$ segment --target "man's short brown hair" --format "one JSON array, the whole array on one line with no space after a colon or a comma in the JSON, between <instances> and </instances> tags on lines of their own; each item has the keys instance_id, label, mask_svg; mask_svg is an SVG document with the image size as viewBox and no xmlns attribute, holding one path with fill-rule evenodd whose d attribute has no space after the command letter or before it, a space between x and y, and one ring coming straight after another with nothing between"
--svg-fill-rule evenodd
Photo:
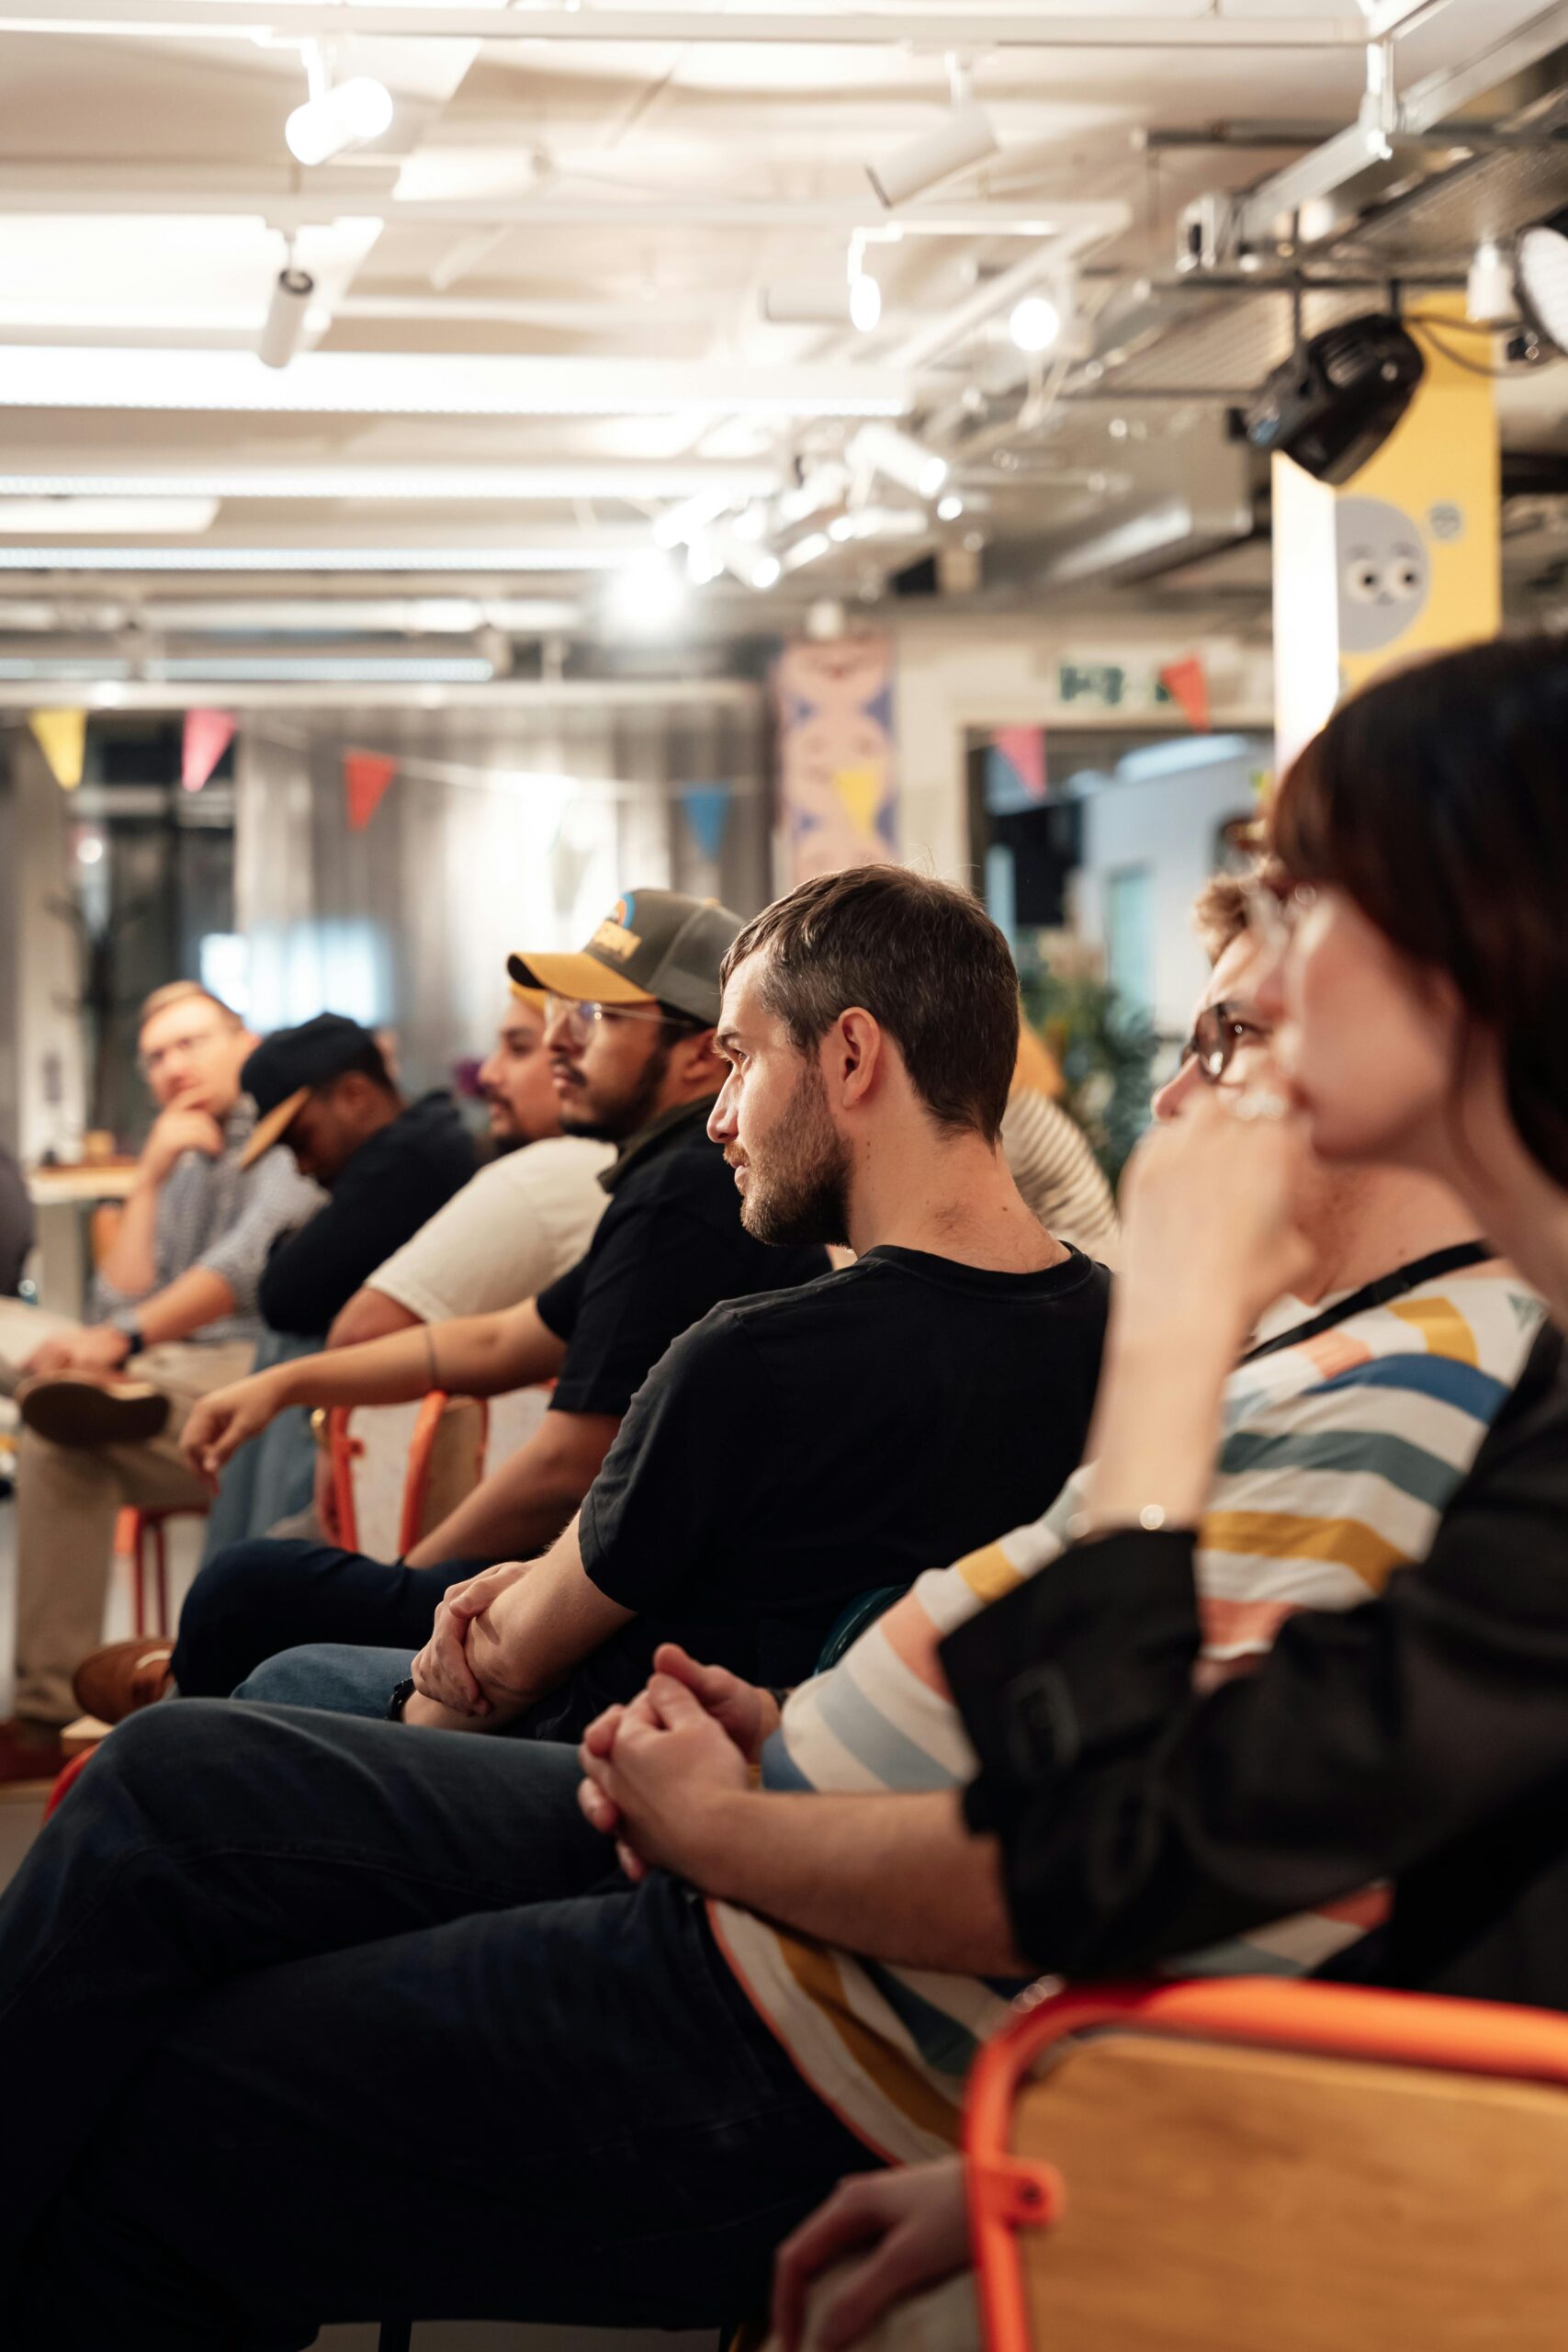
<instances>
[{"instance_id":1,"label":"man's short brown hair","mask_svg":"<svg viewBox=\"0 0 1568 2352\"><path fill-rule=\"evenodd\" d=\"M1200 892L1192 908L1192 923L1212 967L1247 928L1247 888L1252 876L1222 870L1212 876Z\"/></svg>"},{"instance_id":2,"label":"man's short brown hair","mask_svg":"<svg viewBox=\"0 0 1568 2352\"><path fill-rule=\"evenodd\" d=\"M761 1001L784 1022L794 1044L804 1051L815 1046L844 1011L859 1005L872 1014L897 1044L912 1084L928 1112L940 1125L997 1141L1009 1096L1019 1044L1019 982L1005 937L971 893L894 865L874 865L812 878L773 903L742 929L724 957L723 982L753 954L766 958Z\"/></svg>"},{"instance_id":3,"label":"man's short brown hair","mask_svg":"<svg viewBox=\"0 0 1568 2352\"><path fill-rule=\"evenodd\" d=\"M179 1002L197 1000L204 1001L215 1008L228 1024L236 1029L243 1025L240 1016L204 985L194 980L183 979L163 985L152 991L143 1001L138 1014L138 1031L143 1029L155 1015Z\"/></svg>"}]
</instances>

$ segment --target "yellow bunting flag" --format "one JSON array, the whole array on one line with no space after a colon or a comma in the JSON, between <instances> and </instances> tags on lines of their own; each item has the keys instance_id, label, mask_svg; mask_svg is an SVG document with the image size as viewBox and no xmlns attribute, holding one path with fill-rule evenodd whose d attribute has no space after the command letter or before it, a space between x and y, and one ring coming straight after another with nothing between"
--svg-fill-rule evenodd
<instances>
[{"instance_id":1,"label":"yellow bunting flag","mask_svg":"<svg viewBox=\"0 0 1568 2352\"><path fill-rule=\"evenodd\" d=\"M28 725L59 786L70 792L80 786L84 769L86 715L84 708L38 710L29 714Z\"/></svg>"},{"instance_id":2,"label":"yellow bunting flag","mask_svg":"<svg viewBox=\"0 0 1568 2352\"><path fill-rule=\"evenodd\" d=\"M880 765L866 764L840 768L835 772L834 782L839 795L858 831L863 835L872 835L885 788L885 773Z\"/></svg>"}]
</instances>

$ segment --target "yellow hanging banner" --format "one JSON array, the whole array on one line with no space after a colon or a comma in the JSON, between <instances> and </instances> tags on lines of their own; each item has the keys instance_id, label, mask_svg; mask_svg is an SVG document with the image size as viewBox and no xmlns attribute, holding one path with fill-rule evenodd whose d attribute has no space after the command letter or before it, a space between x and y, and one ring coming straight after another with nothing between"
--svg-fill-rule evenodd
<instances>
[{"instance_id":1,"label":"yellow hanging banner","mask_svg":"<svg viewBox=\"0 0 1568 2352\"><path fill-rule=\"evenodd\" d=\"M1282 456L1273 459L1276 695L1281 762L1325 720L1337 701L1382 670L1419 655L1494 637L1501 626L1500 457L1490 339L1465 327L1462 293L1426 295L1404 321L1421 350L1426 370L1410 405L1387 440L1350 480L1337 488L1315 481Z\"/></svg>"},{"instance_id":2,"label":"yellow hanging banner","mask_svg":"<svg viewBox=\"0 0 1568 2352\"><path fill-rule=\"evenodd\" d=\"M28 725L59 786L71 792L80 786L84 771L86 715L83 708L39 710L29 714Z\"/></svg>"}]
</instances>

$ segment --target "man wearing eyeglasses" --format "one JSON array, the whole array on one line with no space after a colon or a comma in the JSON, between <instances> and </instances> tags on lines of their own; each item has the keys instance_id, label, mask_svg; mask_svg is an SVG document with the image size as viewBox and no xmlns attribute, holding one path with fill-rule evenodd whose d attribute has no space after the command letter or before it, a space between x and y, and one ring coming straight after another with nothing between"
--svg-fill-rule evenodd
<instances>
[{"instance_id":1,"label":"man wearing eyeglasses","mask_svg":"<svg viewBox=\"0 0 1568 2352\"><path fill-rule=\"evenodd\" d=\"M554 1380L551 1407L536 1431L406 1556L394 1566L321 1544L261 1541L231 1545L206 1565L186 1602L177 1647L126 1672L116 1714L159 1695L171 1678L186 1695L225 1696L276 1650L314 1640L419 1648L445 1587L497 1558L532 1556L558 1536L591 1487L634 1394L671 1341L720 1301L805 1283L829 1269L819 1247L771 1248L744 1230L731 1173L705 1128L727 1071L714 1050L721 962L741 920L719 904L651 888L621 899L581 951L512 957L512 981L547 998L546 1037L563 1133L613 1143L617 1156L599 1179L610 1201L581 1259L536 1296L503 1311L424 1325L270 1369L209 1396L186 1429L186 1455L210 1476L284 1408L408 1400L432 1388L488 1396Z\"/></svg>"},{"instance_id":2,"label":"man wearing eyeglasses","mask_svg":"<svg viewBox=\"0 0 1568 2352\"><path fill-rule=\"evenodd\" d=\"M138 1063L158 1109L124 1211L94 1286L97 1322L47 1338L26 1352L18 1394L24 1422L18 1448L18 1593L16 1720L0 1727L0 1781L39 1778L60 1769L59 1729L77 1713L71 1674L100 1634L116 1512L123 1505L201 1507L207 1495L178 1451L179 1430L195 1399L247 1371L260 1329L257 1290L274 1238L311 1213L321 1197L281 1148L243 1165L255 1117L239 1074L256 1040L231 1010L193 981L157 989L141 1009ZM28 1309L6 1308L1 1346L28 1351Z\"/></svg>"}]
</instances>

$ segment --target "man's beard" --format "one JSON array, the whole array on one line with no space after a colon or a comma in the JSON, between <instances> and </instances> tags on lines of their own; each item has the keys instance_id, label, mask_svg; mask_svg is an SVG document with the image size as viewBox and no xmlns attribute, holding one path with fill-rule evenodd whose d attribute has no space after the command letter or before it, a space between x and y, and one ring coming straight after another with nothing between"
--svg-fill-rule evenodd
<instances>
[{"instance_id":1,"label":"man's beard","mask_svg":"<svg viewBox=\"0 0 1568 2352\"><path fill-rule=\"evenodd\" d=\"M657 1044L643 1069L620 1101L593 1108L575 1109L569 1099L559 1102L558 1115L564 1134L620 1145L634 1136L654 1116L654 1104L667 1072L674 1040L663 1035Z\"/></svg>"},{"instance_id":2,"label":"man's beard","mask_svg":"<svg viewBox=\"0 0 1568 2352\"><path fill-rule=\"evenodd\" d=\"M818 1244L847 1246L850 1152L832 1125L821 1073L813 1064L806 1070L766 1146L766 1172L754 1156L748 1162L748 1186L742 1196L741 1220L753 1238L773 1246Z\"/></svg>"}]
</instances>

